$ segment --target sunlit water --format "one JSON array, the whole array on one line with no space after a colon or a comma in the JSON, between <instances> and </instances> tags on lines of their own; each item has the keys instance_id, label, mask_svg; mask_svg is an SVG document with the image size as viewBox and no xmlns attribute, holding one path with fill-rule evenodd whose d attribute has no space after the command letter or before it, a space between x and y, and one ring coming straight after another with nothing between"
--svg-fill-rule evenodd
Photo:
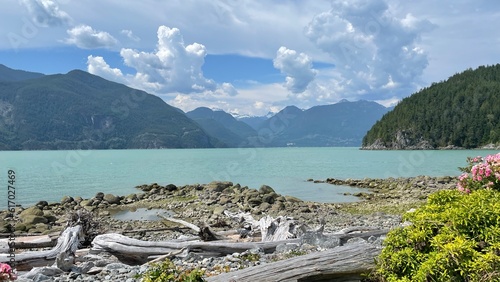
<instances>
[{"instance_id":1,"label":"sunlit water","mask_svg":"<svg viewBox=\"0 0 500 282\"><path fill-rule=\"evenodd\" d=\"M278 148L210 149L125 150L59 151L0 151L0 208L4 209L7 205L8 170L13 169L16 174L16 203L24 205L33 204L43 199L50 202L59 201L64 195L92 197L98 192L110 193L124 195L137 192L136 185L154 183L165 185L171 183L178 185L201 183L208 183L214 180L225 180L258 189L263 184L271 186L279 193L294 196L302 199L323 202L342 202L355 200L355 198L342 195L346 192L356 192L355 188L310 183L306 179L347 178L371 178L404 177L422 175L439 176L460 174L458 167L465 166L467 157L497 153L489 150L410 151L364 151L357 148L330 148Z\"/></svg>"}]
</instances>

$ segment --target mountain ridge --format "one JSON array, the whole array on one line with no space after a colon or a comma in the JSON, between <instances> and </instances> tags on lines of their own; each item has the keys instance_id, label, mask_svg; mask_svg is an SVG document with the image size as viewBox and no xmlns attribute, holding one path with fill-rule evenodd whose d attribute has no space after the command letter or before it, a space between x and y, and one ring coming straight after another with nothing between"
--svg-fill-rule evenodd
<instances>
[{"instance_id":1,"label":"mountain ridge","mask_svg":"<svg viewBox=\"0 0 500 282\"><path fill-rule=\"evenodd\" d=\"M159 97L99 77L80 70L74 70L64 74L48 75L26 80L0 82L0 149L5 150L73 149L112 149L135 148L188 148L213 147L218 141L208 135L195 123L175 108L167 104Z\"/></svg>"},{"instance_id":2,"label":"mountain ridge","mask_svg":"<svg viewBox=\"0 0 500 282\"><path fill-rule=\"evenodd\" d=\"M370 129L363 139L362 149L452 149L463 148L470 149L486 147L500 147L500 64L488 66L480 66L474 70L470 68L454 75L443 81L436 83L417 92L404 99Z\"/></svg>"}]
</instances>

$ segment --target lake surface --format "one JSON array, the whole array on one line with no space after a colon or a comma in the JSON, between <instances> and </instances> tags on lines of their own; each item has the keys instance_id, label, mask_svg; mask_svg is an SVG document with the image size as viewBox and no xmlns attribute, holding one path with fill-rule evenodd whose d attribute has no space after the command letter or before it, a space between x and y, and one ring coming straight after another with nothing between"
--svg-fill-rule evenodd
<instances>
[{"instance_id":1,"label":"lake surface","mask_svg":"<svg viewBox=\"0 0 500 282\"><path fill-rule=\"evenodd\" d=\"M355 148L291 148L176 149L150 150L100 150L78 151L0 151L0 209L7 207L8 170L13 169L16 174L16 203L25 206L44 200L51 202L59 201L65 195L89 198L100 192L122 195L138 192L135 186L155 182L162 185L172 183L178 185L201 183L208 183L214 180L225 180L258 189L263 184L271 186L279 193L294 196L302 199L323 202L339 202L354 201L354 197L343 196L343 192L357 192L356 188L338 187L327 184L316 184L305 181L310 178L323 180L327 178L374 178L403 177L423 175L438 176L461 174L457 167L466 166L466 157L471 156L483 156L498 152L493 150L397 151L366 151Z\"/></svg>"}]
</instances>

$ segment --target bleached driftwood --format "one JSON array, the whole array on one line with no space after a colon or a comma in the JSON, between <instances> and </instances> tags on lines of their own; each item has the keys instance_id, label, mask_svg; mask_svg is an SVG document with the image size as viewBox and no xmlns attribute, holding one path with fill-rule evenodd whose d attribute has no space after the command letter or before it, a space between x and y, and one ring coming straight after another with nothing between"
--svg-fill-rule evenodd
<instances>
[{"instance_id":1,"label":"bleached driftwood","mask_svg":"<svg viewBox=\"0 0 500 282\"><path fill-rule=\"evenodd\" d=\"M225 255L257 248L261 248L266 253L271 253L275 251L277 245L284 243L298 243L300 239L270 242L241 242L219 241L203 242L205 241L145 241L127 237L120 234L112 233L95 236L90 253L108 252L113 254L123 261L132 261L144 263L152 257L178 251L184 248L186 253L189 252L200 254L206 257L213 256L221 256Z\"/></svg>"},{"instance_id":2,"label":"bleached driftwood","mask_svg":"<svg viewBox=\"0 0 500 282\"><path fill-rule=\"evenodd\" d=\"M320 252L318 252L272 263L256 266L207 278L209 282L235 281L242 282L267 281L358 281L362 278L361 274L369 272L374 266L374 260L382 250L370 244L364 242L359 244L347 245Z\"/></svg>"},{"instance_id":3,"label":"bleached driftwood","mask_svg":"<svg viewBox=\"0 0 500 282\"><path fill-rule=\"evenodd\" d=\"M173 222L178 223L191 229L197 233L200 238L204 241L211 241L227 239L224 236L217 233L210 229L209 225L203 224L200 226L190 223L180 219L169 217L165 217L160 215L156 215L159 217L163 219L164 220Z\"/></svg>"},{"instance_id":4,"label":"bleached driftwood","mask_svg":"<svg viewBox=\"0 0 500 282\"><path fill-rule=\"evenodd\" d=\"M81 233L81 226L79 225L73 227L69 227L63 231L57 240L57 243L55 247L49 250L35 251L27 251L15 255L15 262L16 260L18 270L26 270L36 266L44 266L54 262L58 255L62 253L73 254L76 252L80 241ZM8 254L0 254L0 262L8 262L11 258Z\"/></svg>"},{"instance_id":5,"label":"bleached driftwood","mask_svg":"<svg viewBox=\"0 0 500 282\"><path fill-rule=\"evenodd\" d=\"M276 218L274 218L268 215L259 220L255 220L250 213L245 213L241 212L237 213L233 213L228 211L224 211L224 214L235 221L248 230L247 234L251 236L255 234L260 233L263 242L284 240L299 237L300 233L305 232L306 228L305 226L298 223L291 217L280 216Z\"/></svg>"},{"instance_id":6,"label":"bleached driftwood","mask_svg":"<svg viewBox=\"0 0 500 282\"><path fill-rule=\"evenodd\" d=\"M59 236L59 234L56 235L42 235L32 236L16 237L14 242L16 247L14 248L19 249L42 248L53 247L57 244L57 239ZM0 239L0 253L8 253L10 248L8 244L9 244L9 239Z\"/></svg>"}]
</instances>

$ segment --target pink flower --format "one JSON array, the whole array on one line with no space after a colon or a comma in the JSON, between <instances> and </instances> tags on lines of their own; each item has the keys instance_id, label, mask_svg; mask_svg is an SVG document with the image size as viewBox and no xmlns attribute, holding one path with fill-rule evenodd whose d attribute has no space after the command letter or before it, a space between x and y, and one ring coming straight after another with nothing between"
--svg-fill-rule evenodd
<instances>
[{"instance_id":1,"label":"pink flower","mask_svg":"<svg viewBox=\"0 0 500 282\"><path fill-rule=\"evenodd\" d=\"M0 281L12 281L17 279L17 275L16 274L12 272L12 267L11 269L10 265L4 263L0 263Z\"/></svg>"},{"instance_id":2,"label":"pink flower","mask_svg":"<svg viewBox=\"0 0 500 282\"><path fill-rule=\"evenodd\" d=\"M12 270L10 266L10 265L2 263L0 263L0 273L10 273Z\"/></svg>"}]
</instances>

